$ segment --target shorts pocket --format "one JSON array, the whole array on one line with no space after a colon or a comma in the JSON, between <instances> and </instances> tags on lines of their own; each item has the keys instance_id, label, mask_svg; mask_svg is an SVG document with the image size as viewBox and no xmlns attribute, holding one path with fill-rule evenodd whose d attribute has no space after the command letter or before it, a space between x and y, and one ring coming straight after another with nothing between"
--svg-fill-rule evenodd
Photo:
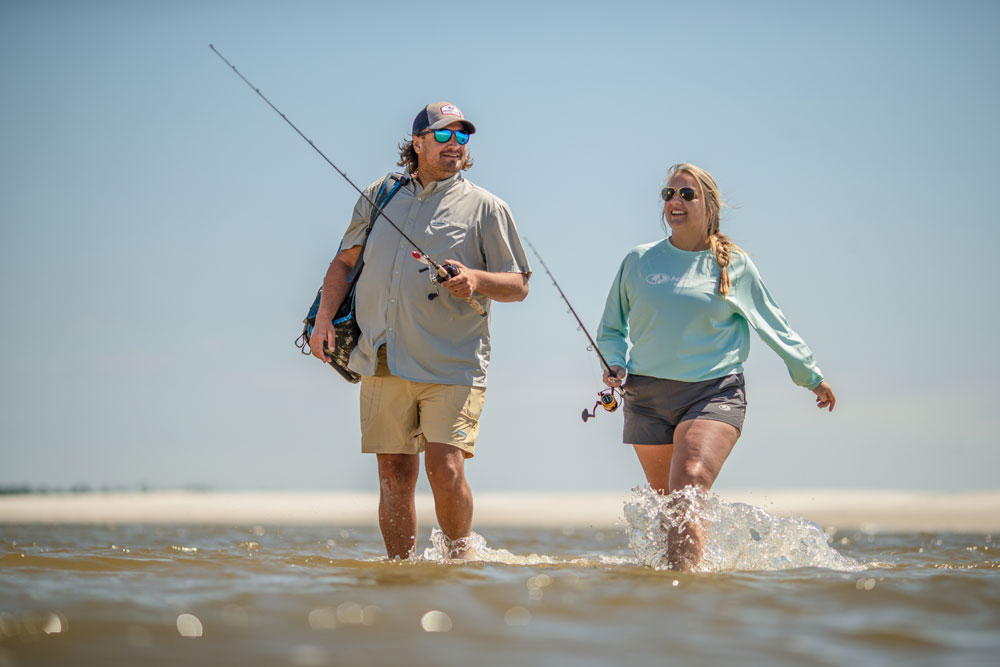
<instances>
[{"instance_id":1,"label":"shorts pocket","mask_svg":"<svg viewBox=\"0 0 1000 667\"><path fill-rule=\"evenodd\" d=\"M470 422L478 423L484 406L485 390L480 388L465 389L468 392L460 412L460 417Z\"/></svg>"},{"instance_id":2,"label":"shorts pocket","mask_svg":"<svg viewBox=\"0 0 1000 667\"><path fill-rule=\"evenodd\" d=\"M362 430L367 427L378 413L384 380L380 378L368 376L362 379L360 394L360 425Z\"/></svg>"}]
</instances>

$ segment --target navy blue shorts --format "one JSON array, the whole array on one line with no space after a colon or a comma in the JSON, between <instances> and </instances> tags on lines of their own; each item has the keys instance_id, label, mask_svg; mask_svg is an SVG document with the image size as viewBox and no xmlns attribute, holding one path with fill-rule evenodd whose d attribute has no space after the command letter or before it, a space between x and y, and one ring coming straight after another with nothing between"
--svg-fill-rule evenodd
<instances>
[{"instance_id":1,"label":"navy blue shorts","mask_svg":"<svg viewBox=\"0 0 1000 667\"><path fill-rule=\"evenodd\" d=\"M741 432L746 412L746 400L744 378L741 373L704 381L688 382L637 375L629 375L624 386L624 419L623 442L627 444L672 444L675 429L681 422L694 419L703 419L719 421L730 424Z\"/></svg>"}]
</instances>

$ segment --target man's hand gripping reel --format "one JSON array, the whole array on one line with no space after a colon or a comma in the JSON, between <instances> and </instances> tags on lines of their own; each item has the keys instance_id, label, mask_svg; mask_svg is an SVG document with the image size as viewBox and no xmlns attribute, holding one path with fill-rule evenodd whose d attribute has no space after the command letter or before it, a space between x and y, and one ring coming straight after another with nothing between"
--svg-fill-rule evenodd
<instances>
[{"instance_id":1,"label":"man's hand gripping reel","mask_svg":"<svg viewBox=\"0 0 1000 667\"><path fill-rule=\"evenodd\" d=\"M623 399L623 394L620 388L610 387L598 392L599 399L595 404L594 408L590 411L585 408L582 412L582 418L585 423L588 419L596 417L596 411L598 407L602 407L608 412L615 412L621 404L619 399Z\"/></svg>"},{"instance_id":2,"label":"man's hand gripping reel","mask_svg":"<svg viewBox=\"0 0 1000 667\"><path fill-rule=\"evenodd\" d=\"M436 274L429 274L430 282L440 284L459 274L459 268L451 264L438 264L425 255L417 251L411 253L416 260L427 265L435 270ZM486 312L480 303L470 297L463 300L470 305L477 314L486 317ZM429 293L428 298L432 300L438 297L438 293ZM429 269L421 269L422 272Z\"/></svg>"}]
</instances>

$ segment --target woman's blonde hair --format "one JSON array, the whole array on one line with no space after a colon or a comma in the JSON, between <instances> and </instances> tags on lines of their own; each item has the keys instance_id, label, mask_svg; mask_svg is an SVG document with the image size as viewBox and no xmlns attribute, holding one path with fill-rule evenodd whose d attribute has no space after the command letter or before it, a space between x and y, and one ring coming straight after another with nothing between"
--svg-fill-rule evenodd
<instances>
[{"instance_id":1,"label":"woman's blonde hair","mask_svg":"<svg viewBox=\"0 0 1000 667\"><path fill-rule=\"evenodd\" d=\"M711 251L720 267L720 272L717 288L720 295L726 296L732 287L727 269L731 261L732 252L745 252L720 231L721 210L725 205L721 198L717 184L711 175L703 169L690 163L679 163L672 166L667 173L666 182L679 173L687 173L698 182L708 217L708 238Z\"/></svg>"}]
</instances>

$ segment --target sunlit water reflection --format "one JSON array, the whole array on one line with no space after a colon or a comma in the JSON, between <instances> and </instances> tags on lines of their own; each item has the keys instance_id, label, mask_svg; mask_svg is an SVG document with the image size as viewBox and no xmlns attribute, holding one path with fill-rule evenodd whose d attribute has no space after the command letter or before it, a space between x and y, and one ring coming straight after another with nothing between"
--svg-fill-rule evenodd
<instances>
[{"instance_id":1,"label":"sunlit water reflection","mask_svg":"<svg viewBox=\"0 0 1000 667\"><path fill-rule=\"evenodd\" d=\"M386 562L378 529L343 526L0 526L0 665L374 665L397 664L474 665L586 665L629 664L893 664L900 661L990 663L1000 649L1000 546L989 534L825 532L806 522L786 521L749 507L709 501L701 510L710 518L702 573L657 570L655 532L645 530L660 501L640 493L630 500L629 524L616 528L484 528L476 538L472 560L448 559L441 536L424 534L418 558L408 562ZM650 549L629 547L641 536L650 536Z\"/></svg>"}]
</instances>

